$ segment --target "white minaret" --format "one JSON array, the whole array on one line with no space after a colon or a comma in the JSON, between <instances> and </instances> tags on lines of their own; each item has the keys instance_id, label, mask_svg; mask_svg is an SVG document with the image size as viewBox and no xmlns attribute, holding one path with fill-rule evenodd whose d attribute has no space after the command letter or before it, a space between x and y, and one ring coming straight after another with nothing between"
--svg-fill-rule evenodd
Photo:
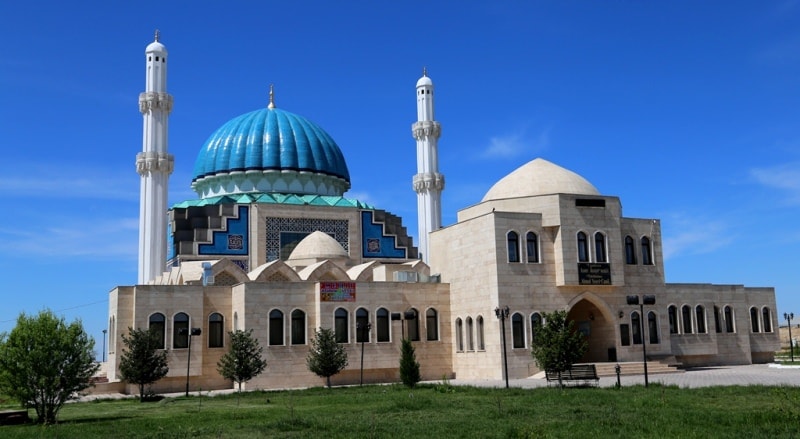
<instances>
[{"instance_id":1,"label":"white minaret","mask_svg":"<svg viewBox=\"0 0 800 439\"><path fill-rule=\"evenodd\" d=\"M174 158L168 152L168 120L173 104L173 97L166 92L167 64L167 51L164 45L159 42L159 31L155 32L155 41L146 47L146 83L145 92L139 94L139 109L143 116L143 151L136 156L136 170L141 177L140 196L139 254L138 284L144 284L161 275L166 269L167 241L167 200L169 175L173 172Z\"/></svg>"},{"instance_id":2,"label":"white minaret","mask_svg":"<svg viewBox=\"0 0 800 439\"><path fill-rule=\"evenodd\" d=\"M413 187L417 194L418 208L418 220L419 248L422 260L428 263L430 254L429 233L441 228L441 193L444 188L444 176L438 172L438 149L437 144L441 131L440 124L434 120L433 84L424 69L423 75L418 81L416 85L418 120L412 126L412 131L417 147L417 173L413 178Z\"/></svg>"}]
</instances>

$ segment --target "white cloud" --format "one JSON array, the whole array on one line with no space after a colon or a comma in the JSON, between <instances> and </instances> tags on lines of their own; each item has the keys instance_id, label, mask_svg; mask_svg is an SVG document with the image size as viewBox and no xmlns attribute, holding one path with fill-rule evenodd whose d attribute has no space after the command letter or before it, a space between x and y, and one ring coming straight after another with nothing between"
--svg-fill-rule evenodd
<instances>
[{"instance_id":1,"label":"white cloud","mask_svg":"<svg viewBox=\"0 0 800 439\"><path fill-rule=\"evenodd\" d=\"M500 136L491 137L488 145L480 156L484 158L512 158L532 152L544 150L549 146L549 129L546 129L541 132L533 139L528 138L524 129L519 132Z\"/></svg>"},{"instance_id":2,"label":"white cloud","mask_svg":"<svg viewBox=\"0 0 800 439\"><path fill-rule=\"evenodd\" d=\"M750 170L750 176L758 183L764 186L777 189L788 192L789 197L788 202L794 204L800 203L800 162L791 162L770 167L760 168L755 168Z\"/></svg>"},{"instance_id":3,"label":"white cloud","mask_svg":"<svg viewBox=\"0 0 800 439\"><path fill-rule=\"evenodd\" d=\"M86 258L90 259L105 258L135 258L138 251L137 241L138 237L138 218L122 218L120 219L76 219L48 221L53 226L28 224L24 227L0 229L0 258L9 258L31 256L53 258Z\"/></svg>"},{"instance_id":4,"label":"white cloud","mask_svg":"<svg viewBox=\"0 0 800 439\"><path fill-rule=\"evenodd\" d=\"M666 230L662 230L663 256L665 260L685 254L703 254L710 253L727 246L733 242L734 238L728 225L722 221L709 220L702 216L695 216L677 215L661 223L668 226Z\"/></svg>"}]
</instances>

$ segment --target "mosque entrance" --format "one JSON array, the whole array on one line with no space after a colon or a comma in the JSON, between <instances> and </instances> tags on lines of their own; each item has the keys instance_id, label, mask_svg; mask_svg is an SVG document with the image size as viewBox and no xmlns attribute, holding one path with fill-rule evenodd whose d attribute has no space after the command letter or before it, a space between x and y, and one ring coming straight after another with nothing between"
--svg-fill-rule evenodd
<instances>
[{"instance_id":1,"label":"mosque entrance","mask_svg":"<svg viewBox=\"0 0 800 439\"><path fill-rule=\"evenodd\" d=\"M574 321L574 326L576 330L582 332L587 339L588 343L588 347L587 351L579 362L601 362L616 361L614 323L594 304L588 300L584 299L574 305L568 312L567 319Z\"/></svg>"}]
</instances>

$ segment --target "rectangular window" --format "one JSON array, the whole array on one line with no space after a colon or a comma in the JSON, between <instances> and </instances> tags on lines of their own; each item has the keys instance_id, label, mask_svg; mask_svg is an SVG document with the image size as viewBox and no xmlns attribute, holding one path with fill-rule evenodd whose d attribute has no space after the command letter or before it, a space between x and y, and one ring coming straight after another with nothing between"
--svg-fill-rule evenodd
<instances>
[{"instance_id":1,"label":"rectangular window","mask_svg":"<svg viewBox=\"0 0 800 439\"><path fill-rule=\"evenodd\" d=\"M624 346L629 346L631 342L630 339L630 329L628 324L620 324L621 345Z\"/></svg>"}]
</instances>

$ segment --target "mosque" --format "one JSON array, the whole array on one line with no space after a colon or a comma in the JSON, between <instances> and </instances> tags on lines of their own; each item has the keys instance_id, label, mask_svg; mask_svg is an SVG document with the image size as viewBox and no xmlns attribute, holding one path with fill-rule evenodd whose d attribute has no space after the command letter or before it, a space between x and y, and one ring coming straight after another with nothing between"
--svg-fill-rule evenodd
<instances>
[{"instance_id":1,"label":"mosque","mask_svg":"<svg viewBox=\"0 0 800 439\"><path fill-rule=\"evenodd\" d=\"M660 220L623 217L620 198L603 194L582 176L538 157L499 180L477 203L458 211L456 224L441 225L441 196L446 182L438 167L438 141L441 129L434 116L434 84L425 72L416 85L417 120L410 126L417 150L417 173L411 180L418 199L418 240L409 235L400 217L345 195L351 184L345 156L332 137L311 120L277 107L271 91L268 105L229 120L212 133L197 155L191 185L199 197L167 207L167 189L175 158L168 151L168 120L174 102L166 87L168 52L157 36L146 48L146 89L138 98L143 120L143 149L135 159L141 182L138 284L114 288L109 294L107 377L118 384L123 335L130 327L155 329L168 356L170 373L153 387L157 391L183 391L188 375L193 389L231 388L232 383L219 376L215 365L228 348L230 330L251 330L263 347L268 368L246 386L253 389L317 386L324 382L305 367L310 341L316 328L331 328L348 353L350 365L332 380L336 384L367 382L393 382L399 379L400 340L406 338L413 342L424 380L448 377L479 379L525 378L539 372L529 351L545 312L564 310L589 341L585 362L640 362L645 348L648 360L688 366L770 362L779 346L774 289L729 285L665 283ZM631 296L642 297L642 304L628 304Z\"/></svg>"}]
</instances>

